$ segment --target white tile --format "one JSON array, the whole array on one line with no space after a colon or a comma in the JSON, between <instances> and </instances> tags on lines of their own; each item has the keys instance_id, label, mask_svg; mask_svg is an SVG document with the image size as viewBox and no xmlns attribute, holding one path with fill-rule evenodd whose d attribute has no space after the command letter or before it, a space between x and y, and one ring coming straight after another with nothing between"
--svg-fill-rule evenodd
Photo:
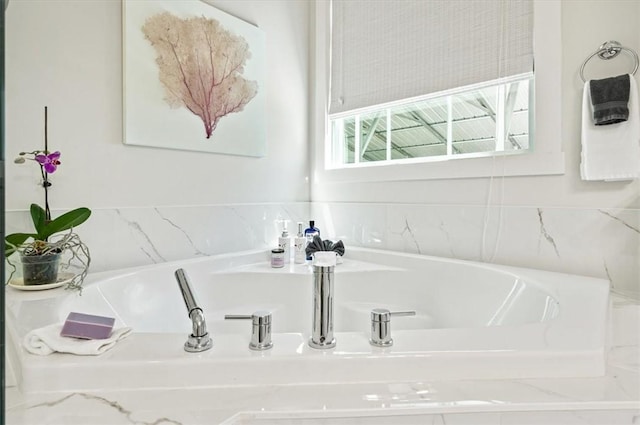
<instances>
[{"instance_id":1,"label":"white tile","mask_svg":"<svg viewBox=\"0 0 640 425\"><path fill-rule=\"evenodd\" d=\"M309 204L305 202L281 204L249 204L178 207L98 209L92 211L91 218L76 230L90 250L92 259L91 272L117 269L209 255L275 246L280 232L279 221L287 219L292 230L292 224L298 221L306 222L309 215ZM6 213L6 228L8 233L28 231L32 227L28 211Z\"/></svg>"},{"instance_id":2,"label":"white tile","mask_svg":"<svg viewBox=\"0 0 640 425\"><path fill-rule=\"evenodd\" d=\"M343 238L346 246L352 245L468 260L479 261L604 278L609 279L614 290L640 300L640 210L630 209L539 208L533 207L465 206L409 204L314 203L311 210L322 213L324 221L334 223L335 235L328 236Z\"/></svg>"}]
</instances>

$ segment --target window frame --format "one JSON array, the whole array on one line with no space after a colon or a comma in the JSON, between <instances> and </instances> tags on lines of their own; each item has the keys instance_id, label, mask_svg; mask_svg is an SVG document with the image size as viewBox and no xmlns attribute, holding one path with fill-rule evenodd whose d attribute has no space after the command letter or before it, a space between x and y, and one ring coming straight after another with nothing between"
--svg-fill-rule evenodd
<instances>
[{"instance_id":1,"label":"window frame","mask_svg":"<svg viewBox=\"0 0 640 425\"><path fill-rule=\"evenodd\" d=\"M529 131L533 134L533 149L527 153L515 155L506 153L489 154L485 157L463 158L441 158L428 161L376 164L369 166L331 168L331 131L328 112L330 63L330 0L319 0L315 3L314 46L311 68L314 82L310 128L312 144L313 175L316 182L338 182L353 181L362 182L472 178L495 176L520 176L561 175L565 173L565 159L562 151L561 128L561 34L561 4L559 0L534 0L534 46L535 68L533 124Z\"/></svg>"},{"instance_id":2,"label":"window frame","mask_svg":"<svg viewBox=\"0 0 640 425\"><path fill-rule=\"evenodd\" d=\"M458 159L486 157L490 157L496 154L513 155L526 155L533 151L534 135L532 131L534 124L534 81L533 72L509 77L486 83L481 83L418 97L410 99L358 110L333 114L329 114L330 138L331 153L326 165L326 169L337 169L376 166L380 167L395 164L429 162ZM506 100L505 95L496 95L496 111L497 119L495 123L496 130L494 142L495 149L464 153L453 153L452 115L451 102L453 98L486 89L505 90L505 85L527 81L528 101L528 108L526 113L528 124L528 148L519 150L500 149L497 145L498 135L505 130L504 108ZM447 130L444 136L446 153L424 156L416 156L408 158L391 158L390 134L392 131L389 126L392 115L400 107L408 107L435 100L448 104ZM359 160L362 155L359 139L360 131L356 132L354 162L338 161L339 151L345 151L345 139L338 140L334 139L336 132L335 122L353 119L358 128L362 120L362 116L366 116L375 113L385 116L387 130L386 139L386 159L380 159L368 161ZM342 130L337 133L343 134Z\"/></svg>"}]
</instances>

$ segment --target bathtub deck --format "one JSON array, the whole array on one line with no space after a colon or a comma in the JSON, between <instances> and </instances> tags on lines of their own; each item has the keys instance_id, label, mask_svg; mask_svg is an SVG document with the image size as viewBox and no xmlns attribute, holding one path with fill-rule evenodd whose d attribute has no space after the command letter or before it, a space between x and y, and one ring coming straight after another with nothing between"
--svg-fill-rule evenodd
<instances>
[{"instance_id":1,"label":"bathtub deck","mask_svg":"<svg viewBox=\"0 0 640 425\"><path fill-rule=\"evenodd\" d=\"M62 288L35 295L7 288L8 354L24 393L215 387L225 388L258 385L315 385L474 379L521 379L578 377L599 377L605 375L605 341L609 283L602 279L359 248L353 250L336 269L334 302L337 348L317 351L308 346L311 311L311 267L293 265L284 269L270 269L261 250L163 264L90 276L82 295L66 294ZM135 333L101 356L73 356L56 353L45 357L30 355L18 345L28 330L59 321L73 311L116 317L116 326L132 326ZM213 349L196 355L182 350L190 326L172 274L176 267L184 267L192 277L197 298L212 304L202 305L214 342ZM432 315L441 326L410 326L396 317L392 326L393 347L382 348L369 345L370 309L393 304L417 310L423 316ZM245 323L223 321L224 314L246 314L257 309L273 310L273 349L262 352L249 351L250 327Z\"/></svg>"},{"instance_id":2,"label":"bathtub deck","mask_svg":"<svg viewBox=\"0 0 640 425\"><path fill-rule=\"evenodd\" d=\"M53 424L83 425L90 424L127 425L134 422L192 425L198 424L257 425L280 424L354 424L389 425L438 423L457 424L480 423L499 423L513 425L525 423L610 425L635 423L640 415L640 367L639 363L640 305L615 296L611 323L612 333L606 375L602 377L582 378L477 380L391 382L372 384L345 384L262 386L227 388L207 388L119 391L60 392L25 396L15 388L7 388L6 423L18 425Z\"/></svg>"}]
</instances>

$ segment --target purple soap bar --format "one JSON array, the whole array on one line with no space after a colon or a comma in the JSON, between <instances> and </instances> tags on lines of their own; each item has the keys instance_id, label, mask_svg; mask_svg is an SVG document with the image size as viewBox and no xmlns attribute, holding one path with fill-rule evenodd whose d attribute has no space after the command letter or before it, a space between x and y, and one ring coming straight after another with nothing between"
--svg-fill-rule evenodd
<instances>
[{"instance_id":1,"label":"purple soap bar","mask_svg":"<svg viewBox=\"0 0 640 425\"><path fill-rule=\"evenodd\" d=\"M68 316L61 331L60 336L71 337L86 339L105 339L110 336L115 320L114 318L71 312Z\"/></svg>"}]
</instances>

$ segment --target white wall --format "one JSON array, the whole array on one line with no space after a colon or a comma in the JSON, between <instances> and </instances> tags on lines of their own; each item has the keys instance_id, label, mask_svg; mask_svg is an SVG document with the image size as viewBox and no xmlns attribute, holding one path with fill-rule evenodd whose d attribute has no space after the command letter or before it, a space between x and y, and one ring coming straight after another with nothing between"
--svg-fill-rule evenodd
<instances>
[{"instance_id":1,"label":"white wall","mask_svg":"<svg viewBox=\"0 0 640 425\"><path fill-rule=\"evenodd\" d=\"M502 158L495 158L494 178L447 179L446 173L439 179L399 181L357 182L351 181L331 182L319 169L322 152L322 106L323 89L318 89L312 129L316 144L312 189L312 214L325 237L343 240L347 248L354 245L585 275L608 279L615 291L640 299L640 182L583 182L580 177L580 121L583 84L579 75L581 63L605 41L616 40L640 53L640 1L595 0L554 2L561 12L559 25L554 26L557 15L536 20L536 31L561 33L556 38L537 45L536 50L538 78L536 90L537 113L535 133L553 136L564 152L565 170L563 175L501 177ZM600 78L631 72L634 63L625 55L610 61L592 60L586 68L587 78ZM539 48L546 53L557 46L559 42L559 55L545 55L557 59L541 64ZM541 112L548 113L550 107L558 110L560 120L540 119ZM326 58L317 50L313 59L320 65ZM466 159L455 163L463 167ZM548 4L554 0L538 0Z\"/></svg>"},{"instance_id":2,"label":"white wall","mask_svg":"<svg viewBox=\"0 0 640 425\"><path fill-rule=\"evenodd\" d=\"M94 217L78 231L92 249L94 271L274 245L278 233L277 220L303 221L315 217L324 237L342 237L347 245L358 245L569 272L608 278L619 291L640 297L639 267L640 235L639 183L581 182L579 175L581 82L578 75L581 62L603 42L614 39L640 52L640 1L561 1L561 39L562 59L556 70L561 76L562 90L549 93L561 102L561 125L544 129L547 134L556 134L565 154L566 173L560 176L500 178L498 161L495 178L366 183L312 184L312 214L309 218L309 155L308 128L315 135L321 119L308 120L315 82L307 62L323 59L310 55L309 38L314 20L309 1L213 1L217 7L264 28L267 41L268 155L260 159L135 147L122 145L121 13L119 0L12 0L7 11L6 34L6 156L10 159L20 151L42 146L42 107L50 106L50 144L63 152L63 165L55 175L51 206L60 210L85 205L94 209ZM24 210L33 202L43 202L36 167L8 164L6 171L8 210L21 210L7 215L7 232L24 231L30 220ZM604 63L595 62L587 68L591 78L628 72L630 65L625 58Z\"/></svg>"},{"instance_id":3,"label":"white wall","mask_svg":"<svg viewBox=\"0 0 640 425\"><path fill-rule=\"evenodd\" d=\"M306 1L212 0L208 2L224 11L260 27L266 33L267 65L267 156L261 159L130 146L122 144L122 63L121 2L116 0L12 0L6 12L6 159L6 210L25 210L33 202L43 203L42 189L38 188L39 174L36 166L10 164L19 151L43 148L43 107L49 106L49 147L62 152L62 165L52 177L51 208L66 209L78 207L103 208L308 201L308 103L309 5Z\"/></svg>"},{"instance_id":4,"label":"white wall","mask_svg":"<svg viewBox=\"0 0 640 425\"><path fill-rule=\"evenodd\" d=\"M581 1L561 1L561 39L562 59L554 71L562 75L562 92L546 94L556 97L560 95L562 105L561 128L536 128L537 133L555 134L560 140L565 157L566 174L558 176L500 178L501 162L496 160L492 191L490 186L491 180L487 178L446 180L422 180L395 182L361 183L324 183L314 182L312 186L313 201L341 202L395 202L435 204L484 205L491 190L492 194L491 204L545 207L595 207L640 208L639 194L640 182L626 183L582 182L579 172L580 152L580 113L582 93L582 82L579 76L579 70L583 60L592 53L605 41L616 40L639 52L640 23L639 16L640 2L621 0L585 0ZM634 67L626 56L604 63L598 59L592 60L587 69L589 78L599 78L629 72ZM536 31L545 31L545 22L536 22ZM640 73L636 73L636 80L640 82ZM540 126L547 126L547 122L540 122ZM539 108L545 108L545 104L539 104Z\"/></svg>"}]
</instances>

